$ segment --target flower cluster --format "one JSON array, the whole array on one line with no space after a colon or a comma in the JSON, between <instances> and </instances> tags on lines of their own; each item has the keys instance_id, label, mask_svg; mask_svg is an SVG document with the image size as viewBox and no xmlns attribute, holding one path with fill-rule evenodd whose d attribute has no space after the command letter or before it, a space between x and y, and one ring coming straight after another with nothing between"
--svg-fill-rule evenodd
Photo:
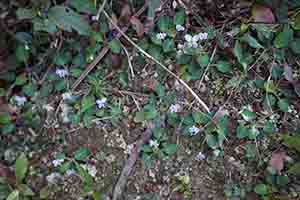
<instances>
[{"instance_id":1,"label":"flower cluster","mask_svg":"<svg viewBox=\"0 0 300 200\"><path fill-rule=\"evenodd\" d=\"M202 130L194 125L193 126L189 128L189 132L191 136L194 136L198 134L198 133Z\"/></svg>"},{"instance_id":2,"label":"flower cluster","mask_svg":"<svg viewBox=\"0 0 300 200\"><path fill-rule=\"evenodd\" d=\"M69 71L66 69L61 68L57 68L55 72L60 78L63 78L69 75Z\"/></svg>"},{"instance_id":3,"label":"flower cluster","mask_svg":"<svg viewBox=\"0 0 300 200\"><path fill-rule=\"evenodd\" d=\"M56 167L61 166L64 161L64 159L56 159L52 161L53 166Z\"/></svg>"},{"instance_id":4,"label":"flower cluster","mask_svg":"<svg viewBox=\"0 0 300 200\"><path fill-rule=\"evenodd\" d=\"M204 160L206 157L202 152L200 152L196 155L195 160L200 161Z\"/></svg>"},{"instance_id":5,"label":"flower cluster","mask_svg":"<svg viewBox=\"0 0 300 200\"><path fill-rule=\"evenodd\" d=\"M15 96L14 99L18 107L19 106L23 106L27 100L26 97L20 96Z\"/></svg>"},{"instance_id":6,"label":"flower cluster","mask_svg":"<svg viewBox=\"0 0 300 200\"><path fill-rule=\"evenodd\" d=\"M169 112L173 113L177 113L181 111L181 106L178 104L172 104L169 108Z\"/></svg>"},{"instance_id":7,"label":"flower cluster","mask_svg":"<svg viewBox=\"0 0 300 200\"><path fill-rule=\"evenodd\" d=\"M107 100L105 97L101 99L97 99L96 102L98 108L100 109L105 108Z\"/></svg>"},{"instance_id":8,"label":"flower cluster","mask_svg":"<svg viewBox=\"0 0 300 200\"><path fill-rule=\"evenodd\" d=\"M167 34L162 32L158 33L157 32L156 38L159 40L164 40L167 36Z\"/></svg>"},{"instance_id":9,"label":"flower cluster","mask_svg":"<svg viewBox=\"0 0 300 200\"><path fill-rule=\"evenodd\" d=\"M159 147L159 142L156 140L150 140L149 142L149 146L155 149L158 149Z\"/></svg>"}]
</instances>

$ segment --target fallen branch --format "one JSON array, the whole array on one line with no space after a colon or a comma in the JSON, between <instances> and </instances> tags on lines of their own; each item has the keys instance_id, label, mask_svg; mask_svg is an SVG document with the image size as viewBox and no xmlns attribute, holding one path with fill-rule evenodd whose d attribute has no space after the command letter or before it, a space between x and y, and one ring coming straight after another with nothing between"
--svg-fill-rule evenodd
<instances>
[{"instance_id":1,"label":"fallen branch","mask_svg":"<svg viewBox=\"0 0 300 200\"><path fill-rule=\"evenodd\" d=\"M118 180L116 184L113 192L113 196L112 200L117 200L121 199L122 194L127 182L128 178L129 177L136 162L139 156L141 149L142 145L149 141L152 135L152 132L150 126L144 133L141 139L136 142L135 146L132 150L130 155L125 164L124 168L123 168Z\"/></svg>"}]
</instances>

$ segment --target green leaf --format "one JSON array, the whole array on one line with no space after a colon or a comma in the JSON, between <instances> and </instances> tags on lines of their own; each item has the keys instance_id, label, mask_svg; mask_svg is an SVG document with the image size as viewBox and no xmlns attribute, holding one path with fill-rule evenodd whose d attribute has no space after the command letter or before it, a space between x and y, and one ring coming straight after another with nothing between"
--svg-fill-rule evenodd
<instances>
[{"instance_id":1,"label":"green leaf","mask_svg":"<svg viewBox=\"0 0 300 200\"><path fill-rule=\"evenodd\" d=\"M15 172L16 180L17 184L21 184L24 178L25 178L29 163L27 159L25 154L23 152L17 159L15 165Z\"/></svg>"},{"instance_id":2,"label":"green leaf","mask_svg":"<svg viewBox=\"0 0 300 200\"><path fill-rule=\"evenodd\" d=\"M158 22L158 26L161 32L166 32L171 28L172 22L170 18L166 16L163 16L159 18Z\"/></svg>"},{"instance_id":3,"label":"green leaf","mask_svg":"<svg viewBox=\"0 0 300 200\"><path fill-rule=\"evenodd\" d=\"M11 117L9 113L0 113L0 124L3 125L9 124L11 120Z\"/></svg>"},{"instance_id":4,"label":"green leaf","mask_svg":"<svg viewBox=\"0 0 300 200\"><path fill-rule=\"evenodd\" d=\"M245 57L241 46L239 42L240 41L236 41L235 46L233 50L234 54L238 61L243 67L244 71L248 70L247 69L247 62Z\"/></svg>"},{"instance_id":5,"label":"green leaf","mask_svg":"<svg viewBox=\"0 0 300 200\"><path fill-rule=\"evenodd\" d=\"M215 65L218 71L222 72L223 73L227 73L233 70L232 69L232 68L230 63L226 61L218 61L216 65L215 63Z\"/></svg>"},{"instance_id":6,"label":"green leaf","mask_svg":"<svg viewBox=\"0 0 300 200\"><path fill-rule=\"evenodd\" d=\"M8 134L13 132L13 130L14 132L16 128L15 124L9 123L11 124L7 124L2 127L1 130L3 134Z\"/></svg>"},{"instance_id":7,"label":"green leaf","mask_svg":"<svg viewBox=\"0 0 300 200\"><path fill-rule=\"evenodd\" d=\"M19 200L19 191L18 190L14 190L14 191L10 193L6 200Z\"/></svg>"},{"instance_id":8,"label":"green leaf","mask_svg":"<svg viewBox=\"0 0 300 200\"><path fill-rule=\"evenodd\" d=\"M57 30L56 24L53 20L45 19L43 20L39 18L35 18L31 21L33 22L33 30L36 32L40 31L44 31L49 33L53 33L52 34L56 32Z\"/></svg>"},{"instance_id":9,"label":"green leaf","mask_svg":"<svg viewBox=\"0 0 300 200\"><path fill-rule=\"evenodd\" d=\"M29 19L34 19L32 18L36 17L37 13L32 9L20 8L19 7L16 13L18 19L20 20Z\"/></svg>"},{"instance_id":10,"label":"green leaf","mask_svg":"<svg viewBox=\"0 0 300 200\"><path fill-rule=\"evenodd\" d=\"M249 127L248 129L245 125L241 124L240 124L237 129L236 131L237 133L237 137L240 139L245 138L249 136Z\"/></svg>"},{"instance_id":11,"label":"green leaf","mask_svg":"<svg viewBox=\"0 0 300 200\"><path fill-rule=\"evenodd\" d=\"M33 84L30 83L30 84L25 85L22 89L22 91L25 95L29 97L33 97L35 93L37 90L37 86Z\"/></svg>"},{"instance_id":12,"label":"green leaf","mask_svg":"<svg viewBox=\"0 0 300 200\"><path fill-rule=\"evenodd\" d=\"M268 81L264 83L264 87L267 93L271 93L276 95L276 86L274 84L273 80L269 80L271 81Z\"/></svg>"},{"instance_id":13,"label":"green leaf","mask_svg":"<svg viewBox=\"0 0 300 200\"><path fill-rule=\"evenodd\" d=\"M74 78L78 78L81 74L82 72L82 70L78 68L72 68L70 71L71 76L76 77Z\"/></svg>"},{"instance_id":14,"label":"green leaf","mask_svg":"<svg viewBox=\"0 0 300 200\"><path fill-rule=\"evenodd\" d=\"M82 178L86 185L91 186L93 182L93 178L92 177L85 169L81 167L79 163L75 162L75 165L78 172L81 178Z\"/></svg>"},{"instance_id":15,"label":"green leaf","mask_svg":"<svg viewBox=\"0 0 300 200\"><path fill-rule=\"evenodd\" d=\"M295 174L295 175L299 175L300 173L300 162L294 164L288 169L288 173Z\"/></svg>"},{"instance_id":16,"label":"green leaf","mask_svg":"<svg viewBox=\"0 0 300 200\"><path fill-rule=\"evenodd\" d=\"M113 53L118 54L121 52L121 45L119 40L116 39L112 40L109 44L110 48Z\"/></svg>"},{"instance_id":17,"label":"green leaf","mask_svg":"<svg viewBox=\"0 0 300 200\"><path fill-rule=\"evenodd\" d=\"M209 57L207 54L202 54L198 56L197 59L197 63L202 67L206 67L209 63L210 58Z\"/></svg>"},{"instance_id":18,"label":"green leaf","mask_svg":"<svg viewBox=\"0 0 300 200\"><path fill-rule=\"evenodd\" d=\"M277 176L276 179L276 184L280 186L284 186L288 184L290 181L289 177L285 175L281 175L283 176Z\"/></svg>"},{"instance_id":19,"label":"green leaf","mask_svg":"<svg viewBox=\"0 0 300 200\"><path fill-rule=\"evenodd\" d=\"M53 90L53 84L43 84L42 88L40 89L40 93L41 97L48 97L49 95Z\"/></svg>"},{"instance_id":20,"label":"green leaf","mask_svg":"<svg viewBox=\"0 0 300 200\"><path fill-rule=\"evenodd\" d=\"M99 192L93 192L93 194L92 195L94 200L102 200L102 194Z\"/></svg>"},{"instance_id":21,"label":"green leaf","mask_svg":"<svg viewBox=\"0 0 300 200\"><path fill-rule=\"evenodd\" d=\"M299 54L300 54L300 38L296 38L298 39L294 39L291 43L291 50L294 52L292 53Z\"/></svg>"},{"instance_id":22,"label":"green leaf","mask_svg":"<svg viewBox=\"0 0 300 200\"><path fill-rule=\"evenodd\" d=\"M150 0L148 3L148 14L147 14L149 19L152 20L155 18L155 13L157 8L161 5L161 1L159 0Z\"/></svg>"},{"instance_id":23,"label":"green leaf","mask_svg":"<svg viewBox=\"0 0 300 200\"><path fill-rule=\"evenodd\" d=\"M269 186L268 186L264 184L257 184L254 189L255 193L256 193L262 196L269 194L269 190L270 190Z\"/></svg>"},{"instance_id":24,"label":"green leaf","mask_svg":"<svg viewBox=\"0 0 300 200\"><path fill-rule=\"evenodd\" d=\"M5 180L1 181L1 177L0 180L0 200L5 200L8 195L9 197L9 195L11 192L10 186L7 184L5 184Z\"/></svg>"},{"instance_id":25,"label":"green leaf","mask_svg":"<svg viewBox=\"0 0 300 200\"><path fill-rule=\"evenodd\" d=\"M176 147L177 149L176 144L167 144L165 145L164 146L163 151L167 153L168 155L172 155L172 154L176 153Z\"/></svg>"},{"instance_id":26,"label":"green leaf","mask_svg":"<svg viewBox=\"0 0 300 200\"><path fill-rule=\"evenodd\" d=\"M297 15L297 16L292 19L292 24L291 22L292 27L296 30L300 30L300 14Z\"/></svg>"},{"instance_id":27,"label":"green leaf","mask_svg":"<svg viewBox=\"0 0 300 200\"><path fill-rule=\"evenodd\" d=\"M39 195L40 199L48 199L49 196L51 192L51 189L48 185L44 187L40 190Z\"/></svg>"},{"instance_id":28,"label":"green leaf","mask_svg":"<svg viewBox=\"0 0 300 200\"><path fill-rule=\"evenodd\" d=\"M68 64L71 60L72 62L72 56L70 52L66 52L58 54L55 58L55 64L59 66L63 66Z\"/></svg>"},{"instance_id":29,"label":"green leaf","mask_svg":"<svg viewBox=\"0 0 300 200\"><path fill-rule=\"evenodd\" d=\"M279 105L277 106L281 109L280 110L284 112L288 112L289 110L289 104L290 106L288 99L280 99L277 104Z\"/></svg>"},{"instance_id":30,"label":"green leaf","mask_svg":"<svg viewBox=\"0 0 300 200\"><path fill-rule=\"evenodd\" d=\"M20 191L23 196L34 196L35 194L30 187L25 184L22 184L18 186L19 191Z\"/></svg>"},{"instance_id":31,"label":"green leaf","mask_svg":"<svg viewBox=\"0 0 300 200\"><path fill-rule=\"evenodd\" d=\"M283 143L289 148L291 148L297 150L299 153L300 151L300 136L294 135L296 136L288 136L284 137L283 141L284 141Z\"/></svg>"},{"instance_id":32,"label":"green leaf","mask_svg":"<svg viewBox=\"0 0 300 200\"><path fill-rule=\"evenodd\" d=\"M24 85L27 81L27 78L25 74L22 74L16 77L15 85L16 84L18 86Z\"/></svg>"},{"instance_id":33,"label":"green leaf","mask_svg":"<svg viewBox=\"0 0 300 200\"><path fill-rule=\"evenodd\" d=\"M283 29L276 37L274 41L274 46L277 48L287 48L289 45L289 43L292 39L293 35L293 31L290 27L289 25L284 25Z\"/></svg>"},{"instance_id":34,"label":"green leaf","mask_svg":"<svg viewBox=\"0 0 300 200\"><path fill-rule=\"evenodd\" d=\"M274 133L275 129L274 124L272 122L268 121L267 120L264 124L263 129L264 132L270 134Z\"/></svg>"},{"instance_id":35,"label":"green leaf","mask_svg":"<svg viewBox=\"0 0 300 200\"><path fill-rule=\"evenodd\" d=\"M55 82L54 87L55 91L59 92L65 89L67 85L67 81L63 79L64 80L59 80Z\"/></svg>"},{"instance_id":36,"label":"green leaf","mask_svg":"<svg viewBox=\"0 0 300 200\"><path fill-rule=\"evenodd\" d=\"M256 127L256 124L252 124L250 129L249 130L249 134L248 138L254 140L256 139L260 132L259 131Z\"/></svg>"},{"instance_id":37,"label":"green leaf","mask_svg":"<svg viewBox=\"0 0 300 200\"><path fill-rule=\"evenodd\" d=\"M141 112L136 112L134 119L134 122L139 123L145 121L145 117L144 112L140 111Z\"/></svg>"},{"instance_id":38,"label":"green leaf","mask_svg":"<svg viewBox=\"0 0 300 200\"><path fill-rule=\"evenodd\" d=\"M7 91L3 88L0 88L0 97L1 97L5 96L6 92Z\"/></svg>"},{"instance_id":39,"label":"green leaf","mask_svg":"<svg viewBox=\"0 0 300 200\"><path fill-rule=\"evenodd\" d=\"M185 21L185 14L184 10L179 10L181 11L176 12L174 19L174 25L184 25Z\"/></svg>"},{"instance_id":40,"label":"green leaf","mask_svg":"<svg viewBox=\"0 0 300 200\"><path fill-rule=\"evenodd\" d=\"M69 168L70 170L71 164L71 162L69 161L64 163L59 167L59 169L60 173L65 173Z\"/></svg>"},{"instance_id":41,"label":"green leaf","mask_svg":"<svg viewBox=\"0 0 300 200\"><path fill-rule=\"evenodd\" d=\"M195 112L197 113L193 113L192 115L195 122L202 125L207 124L209 121L209 117L203 113L201 112Z\"/></svg>"},{"instance_id":42,"label":"green leaf","mask_svg":"<svg viewBox=\"0 0 300 200\"><path fill-rule=\"evenodd\" d=\"M250 46L254 48L264 48L256 39L249 34L246 34L240 39L245 42Z\"/></svg>"},{"instance_id":43,"label":"green leaf","mask_svg":"<svg viewBox=\"0 0 300 200\"><path fill-rule=\"evenodd\" d=\"M92 15L95 15L97 12L97 10L95 6L94 1L90 0L84 0L86 1L78 0L71 0L70 3L70 5L76 9L77 11L85 13Z\"/></svg>"},{"instance_id":44,"label":"green leaf","mask_svg":"<svg viewBox=\"0 0 300 200\"><path fill-rule=\"evenodd\" d=\"M234 49L234 54L235 56L238 60L240 63L243 59L243 52L240 44L239 41L236 41Z\"/></svg>"},{"instance_id":45,"label":"green leaf","mask_svg":"<svg viewBox=\"0 0 300 200\"><path fill-rule=\"evenodd\" d=\"M27 62L29 58L29 51L27 50L26 49L24 44L19 44L16 48L15 52L16 58L18 62Z\"/></svg>"},{"instance_id":46,"label":"green leaf","mask_svg":"<svg viewBox=\"0 0 300 200\"><path fill-rule=\"evenodd\" d=\"M166 39L165 41L164 39L163 46L163 50L165 53L172 52L176 50L175 44L173 39Z\"/></svg>"},{"instance_id":47,"label":"green leaf","mask_svg":"<svg viewBox=\"0 0 300 200\"><path fill-rule=\"evenodd\" d=\"M218 140L216 136L211 134L208 134L206 138L206 142L207 144L210 148L215 149L218 147Z\"/></svg>"},{"instance_id":48,"label":"green leaf","mask_svg":"<svg viewBox=\"0 0 300 200\"><path fill-rule=\"evenodd\" d=\"M60 28L66 31L67 31L71 32L74 28L79 34L83 35L87 35L86 36L90 35L91 29L88 23L78 14L71 9L67 7L61 6L54 6L50 8L48 16L49 20L51 20Z\"/></svg>"},{"instance_id":49,"label":"green leaf","mask_svg":"<svg viewBox=\"0 0 300 200\"><path fill-rule=\"evenodd\" d=\"M80 112L84 112L91 108L95 105L95 101L94 97L90 96L85 96L83 99L81 105L82 103L82 111Z\"/></svg>"},{"instance_id":50,"label":"green leaf","mask_svg":"<svg viewBox=\"0 0 300 200\"><path fill-rule=\"evenodd\" d=\"M151 166L152 161L152 157L149 155L145 153L143 153L142 156L142 158L141 158L143 162L143 163L147 169L148 168Z\"/></svg>"},{"instance_id":51,"label":"green leaf","mask_svg":"<svg viewBox=\"0 0 300 200\"><path fill-rule=\"evenodd\" d=\"M245 121L251 121L256 118L256 116L255 112L250 111L249 109L244 109L241 113L242 116Z\"/></svg>"},{"instance_id":52,"label":"green leaf","mask_svg":"<svg viewBox=\"0 0 300 200\"><path fill-rule=\"evenodd\" d=\"M256 145L254 144L247 144L245 145L246 151L246 157L249 158L254 158L256 154Z\"/></svg>"},{"instance_id":53,"label":"green leaf","mask_svg":"<svg viewBox=\"0 0 300 200\"><path fill-rule=\"evenodd\" d=\"M85 148L82 147L80 148L79 149L75 151L74 156L75 160L82 161L87 159L89 155L89 151Z\"/></svg>"}]
</instances>

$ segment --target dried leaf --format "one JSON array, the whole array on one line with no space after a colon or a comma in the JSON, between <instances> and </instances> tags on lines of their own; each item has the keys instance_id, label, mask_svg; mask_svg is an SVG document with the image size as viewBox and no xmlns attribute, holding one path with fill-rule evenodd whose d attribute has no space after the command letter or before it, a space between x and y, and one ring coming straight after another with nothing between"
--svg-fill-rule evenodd
<instances>
[{"instance_id":1,"label":"dried leaf","mask_svg":"<svg viewBox=\"0 0 300 200\"><path fill-rule=\"evenodd\" d=\"M284 161L285 161L287 157L286 152L281 152L277 153L272 153L272 156L269 162L269 166L274 167L272 168L276 169L279 174L284 167Z\"/></svg>"},{"instance_id":2,"label":"dried leaf","mask_svg":"<svg viewBox=\"0 0 300 200\"><path fill-rule=\"evenodd\" d=\"M145 29L144 31L144 26L138 18L134 17L133 16L130 20L130 21L134 28L137 33L138 37L142 37L144 35Z\"/></svg>"},{"instance_id":3,"label":"dried leaf","mask_svg":"<svg viewBox=\"0 0 300 200\"><path fill-rule=\"evenodd\" d=\"M274 23L275 21L275 17L272 11L269 7L261 5L255 5L252 10L252 17L253 17L255 22L266 23Z\"/></svg>"}]
</instances>

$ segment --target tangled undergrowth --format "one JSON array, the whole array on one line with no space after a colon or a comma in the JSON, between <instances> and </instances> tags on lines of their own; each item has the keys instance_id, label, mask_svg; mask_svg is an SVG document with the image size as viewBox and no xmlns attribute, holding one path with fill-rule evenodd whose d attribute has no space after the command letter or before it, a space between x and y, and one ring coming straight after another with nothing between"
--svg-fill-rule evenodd
<instances>
[{"instance_id":1,"label":"tangled undergrowth","mask_svg":"<svg viewBox=\"0 0 300 200\"><path fill-rule=\"evenodd\" d=\"M0 55L0 200L35 199L191 199L300 199L300 163L299 159L300 145L300 2L296 0L219 1L193 0L119 0L104 1L80 0L14 0L0 2L1 42Z\"/></svg>"}]
</instances>

